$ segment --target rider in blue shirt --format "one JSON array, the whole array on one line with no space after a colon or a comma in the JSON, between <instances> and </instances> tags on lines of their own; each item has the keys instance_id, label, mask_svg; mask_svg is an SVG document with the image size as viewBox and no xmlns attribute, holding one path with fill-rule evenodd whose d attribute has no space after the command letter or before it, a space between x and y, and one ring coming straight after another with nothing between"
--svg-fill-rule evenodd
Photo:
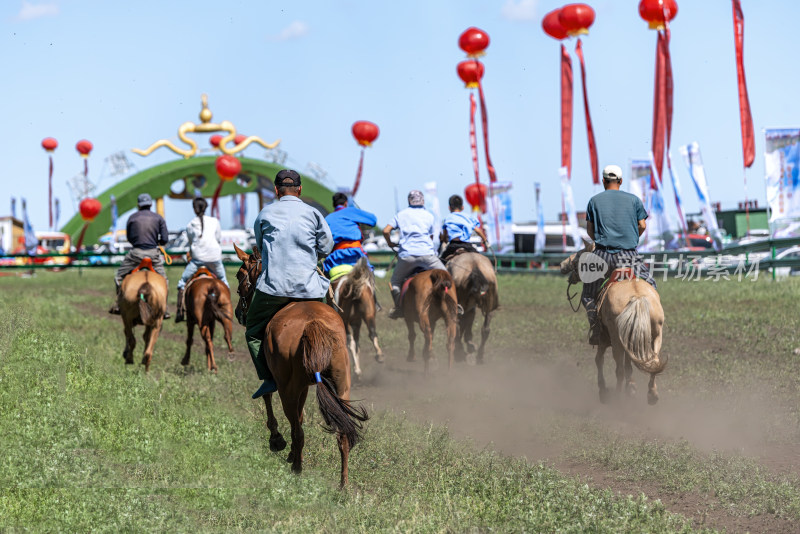
<instances>
[{"instance_id":1,"label":"rider in blue shirt","mask_svg":"<svg viewBox=\"0 0 800 534\"><path fill-rule=\"evenodd\" d=\"M463 212L463 199L458 195L452 195L449 199L449 208L451 213L446 216L442 222L443 227L441 232L440 241L447 244L445 250L441 253L440 258L445 263L460 250L471 252L478 252L470 242L470 240L473 231L480 237L485 248L489 246L487 237L477 218L469 214Z\"/></svg>"}]
</instances>

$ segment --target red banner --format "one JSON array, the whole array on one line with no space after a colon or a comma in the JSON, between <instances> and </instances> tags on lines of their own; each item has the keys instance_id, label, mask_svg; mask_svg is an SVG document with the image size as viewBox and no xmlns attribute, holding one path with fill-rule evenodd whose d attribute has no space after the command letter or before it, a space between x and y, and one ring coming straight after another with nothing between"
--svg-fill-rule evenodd
<instances>
[{"instance_id":1,"label":"red banner","mask_svg":"<svg viewBox=\"0 0 800 534\"><path fill-rule=\"evenodd\" d=\"M659 30L656 50L653 117L652 144L651 146L653 154L654 164L658 178L661 182L662 177L664 154L665 132L667 117L667 106L666 83L667 74L664 42L665 36ZM655 190L656 186L655 181L656 177L654 175L651 179L651 188Z\"/></svg>"},{"instance_id":2,"label":"red banner","mask_svg":"<svg viewBox=\"0 0 800 534\"><path fill-rule=\"evenodd\" d=\"M497 181L496 173L490 157L488 130L488 118L482 85L479 79L478 84L478 90L481 109L481 114L482 126L484 141L485 154L487 169L489 176L490 183L493 183Z\"/></svg>"},{"instance_id":3,"label":"red banner","mask_svg":"<svg viewBox=\"0 0 800 534\"><path fill-rule=\"evenodd\" d=\"M586 77L584 57L583 57L581 40L578 39L576 45L576 53L580 61L583 95L585 116L592 174L592 180L593 184L600 184L598 164L598 159L596 143L589 108L586 83Z\"/></svg>"},{"instance_id":4,"label":"red banner","mask_svg":"<svg viewBox=\"0 0 800 534\"><path fill-rule=\"evenodd\" d=\"M475 120L476 108L476 104L474 94L470 93L470 123L469 134L471 153L473 164L473 168L475 176L475 182L480 184L478 157L477 144Z\"/></svg>"},{"instance_id":5,"label":"red banner","mask_svg":"<svg viewBox=\"0 0 800 534\"><path fill-rule=\"evenodd\" d=\"M362 148L358 167L354 185L351 194L351 198L354 197L360 185L363 169L363 163L365 147L362 146Z\"/></svg>"},{"instance_id":6,"label":"red banner","mask_svg":"<svg viewBox=\"0 0 800 534\"><path fill-rule=\"evenodd\" d=\"M561 48L561 157L561 166L567 168L567 173L571 178L571 161L572 127L573 77L571 60L567 52L566 48L562 43Z\"/></svg>"},{"instance_id":7,"label":"red banner","mask_svg":"<svg viewBox=\"0 0 800 534\"><path fill-rule=\"evenodd\" d=\"M755 158L755 144L753 124L746 83L743 59L744 19L742 10L740 0L732 0L735 38L736 59L740 115L743 150L744 168L750 167L753 163Z\"/></svg>"},{"instance_id":8,"label":"red banner","mask_svg":"<svg viewBox=\"0 0 800 534\"><path fill-rule=\"evenodd\" d=\"M48 192L49 221L50 228L53 229L54 223L53 211L52 190L53 163L52 154L49 157L49 169Z\"/></svg>"}]
</instances>

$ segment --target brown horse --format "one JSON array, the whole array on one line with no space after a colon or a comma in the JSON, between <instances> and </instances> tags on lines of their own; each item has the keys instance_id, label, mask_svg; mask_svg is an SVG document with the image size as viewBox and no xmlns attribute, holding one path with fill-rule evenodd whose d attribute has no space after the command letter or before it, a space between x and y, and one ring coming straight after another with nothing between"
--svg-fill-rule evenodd
<instances>
[{"instance_id":1,"label":"brown horse","mask_svg":"<svg viewBox=\"0 0 800 534\"><path fill-rule=\"evenodd\" d=\"M598 297L598 315L608 335L601 338L595 358L600 401L606 403L610 397L603 373L605 351L610 347L616 364L616 394L620 394L624 383L626 393L631 397L637 390L632 375L632 364L650 376L647 399L649 404L654 405L659 399L655 379L667 366L667 358L660 355L664 320L664 314L659 295L649 283L623 274L620 280L606 285ZM561 273L570 273L572 283L577 283L579 258L580 254L593 251L593 244L587 243L585 249L564 260L561 265ZM618 278L613 273L609 273L611 279Z\"/></svg>"},{"instance_id":2,"label":"brown horse","mask_svg":"<svg viewBox=\"0 0 800 534\"><path fill-rule=\"evenodd\" d=\"M346 328L348 346L353 359L354 371L358 379L362 373L360 366L359 349L360 332L362 321L367 327L369 336L376 351L375 360L382 364L384 360L383 353L378 343L376 327L376 310L372 277L367 260L362 257L358 261L352 271L342 276L331 283L335 303L338 307Z\"/></svg>"},{"instance_id":3,"label":"brown horse","mask_svg":"<svg viewBox=\"0 0 800 534\"><path fill-rule=\"evenodd\" d=\"M429 362L433 356L432 346L435 324L439 318L444 318L447 330L447 347L449 359L448 368L452 368L458 324L458 302L456 293L453 289L453 279L446 270L434 269L415 274L407 283L407 287L402 295L402 306L408 332L409 348L407 360L412 362L416 359L414 343L416 336L414 323L418 322L425 338L423 353L425 373L429 368Z\"/></svg>"},{"instance_id":4,"label":"brown horse","mask_svg":"<svg viewBox=\"0 0 800 534\"><path fill-rule=\"evenodd\" d=\"M165 279L153 270L152 261L146 257L137 268L123 279L118 296L118 303L123 323L126 340L126 344L123 355L126 364L133 364L133 354L136 344L133 329L135 325L145 325L144 337L145 347L142 363L148 373L155 344L162 326L167 300L167 284Z\"/></svg>"},{"instance_id":5,"label":"brown horse","mask_svg":"<svg viewBox=\"0 0 800 534\"><path fill-rule=\"evenodd\" d=\"M301 301L288 304L273 317L266 329L263 346L269 368L275 378L284 412L291 425L291 451L287 459L292 465L292 470L299 474L302 470L302 452L304 444L303 411L309 386L316 384L316 395L320 412L327 426L326 430L336 435L341 458L340 488L347 484L349 451L362 438L361 423L369 418L364 407L353 407L349 401L351 383L349 359L345 343L345 328L341 317L330 306L318 301ZM258 275L261 271L261 258L256 248L251 256L236 247L237 256L244 262L237 273L239 301L235 312L240 324L245 325L249 305L252 300ZM264 396L270 434L269 442L272 452L285 449L286 442L279 432L272 406L272 393Z\"/></svg>"},{"instance_id":6,"label":"brown horse","mask_svg":"<svg viewBox=\"0 0 800 534\"><path fill-rule=\"evenodd\" d=\"M186 352L181 364L185 366L189 364L195 326L199 325L201 335L204 341L208 370L217 373L217 368L214 355L213 339L216 321L219 321L224 330L224 337L230 354L234 351L231 342L232 328L232 304L229 288L220 280L213 276L204 266L192 277L185 287L184 296L185 302L187 331Z\"/></svg>"},{"instance_id":7,"label":"brown horse","mask_svg":"<svg viewBox=\"0 0 800 534\"><path fill-rule=\"evenodd\" d=\"M456 344L456 350L458 354L465 354L461 339L466 343L467 353L475 353L475 346L472 342L472 329L477 309L481 310L483 317L483 324L481 330L481 339L476 358L477 363L483 363L485 346L490 333L491 314L499 307L498 286L492 263L488 258L479 253L471 252L459 253L447 262L447 268L451 275L456 289L458 302L465 312L459 318L459 328Z\"/></svg>"}]
</instances>

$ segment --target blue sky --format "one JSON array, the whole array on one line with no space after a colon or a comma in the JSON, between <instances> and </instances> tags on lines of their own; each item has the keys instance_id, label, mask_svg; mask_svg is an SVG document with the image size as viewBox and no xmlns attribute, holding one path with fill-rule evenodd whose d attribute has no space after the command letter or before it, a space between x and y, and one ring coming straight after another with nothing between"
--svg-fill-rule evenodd
<instances>
[{"instance_id":1,"label":"blue sky","mask_svg":"<svg viewBox=\"0 0 800 534\"><path fill-rule=\"evenodd\" d=\"M360 151L349 131L354 120L367 119L379 124L382 134L367 152L358 204L378 215L379 225L389 221L395 209L394 189L402 196L428 181L437 181L441 203L473 181L468 140L468 95L454 69L465 56L456 44L459 34L472 25L490 34L484 83L489 118L491 155L500 180L513 181L514 220L535 220L534 182L542 182L546 219L555 219L561 207L559 181L559 46L541 30L541 17L563 3L547 0L369 2L350 0L304 2L35 0L0 4L4 77L0 110L6 126L2 146L5 164L0 215L10 212L9 197L26 197L35 229L47 227L47 158L39 143L51 135L61 143L55 154L55 195L63 202L62 224L75 210L66 181L83 169L73 145L82 137L94 142L89 178L100 181L104 157L123 149L138 169L179 157L163 149L145 159L129 152L162 138L174 138L181 122L197 121L201 93L207 93L215 121L231 120L239 131L271 141L280 138L290 166L307 173L311 161L326 170L332 183L349 188L353 182ZM675 95L672 157L682 180L687 213L700 211L677 147L695 141L700 143L713 200L731 208L744 198L731 2L682 1L671 29ZM638 17L637 0L602 0L591 3L598 17L584 41L589 97L601 164L617 163L627 172L628 160L646 157L650 147L656 34ZM767 3L742 0L745 17L745 64L756 133L756 163L747 173L750 197L764 205L763 127L799 126L798 69L792 67L800 3L778 0ZM575 76L573 184L579 210L596 191L591 183L577 59L573 54ZM183 227L191 214L186 202L166 205L169 227ZM231 225L229 202L222 203L223 228ZM263 149L247 148L248 157L264 157ZM106 175L99 184L102 191L116 180ZM248 219L256 216L251 203Z\"/></svg>"}]
</instances>

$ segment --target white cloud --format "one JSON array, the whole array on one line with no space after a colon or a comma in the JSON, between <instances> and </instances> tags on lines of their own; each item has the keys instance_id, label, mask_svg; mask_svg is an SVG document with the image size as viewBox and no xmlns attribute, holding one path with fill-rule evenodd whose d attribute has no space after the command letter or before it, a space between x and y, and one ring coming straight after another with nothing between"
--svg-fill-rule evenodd
<instances>
[{"instance_id":1,"label":"white cloud","mask_svg":"<svg viewBox=\"0 0 800 534\"><path fill-rule=\"evenodd\" d=\"M50 16L55 16L59 14L59 9L58 4L53 2L42 4L36 4L23 0L21 9L17 16L17 19L22 21L31 20L38 18Z\"/></svg>"},{"instance_id":2,"label":"white cloud","mask_svg":"<svg viewBox=\"0 0 800 534\"><path fill-rule=\"evenodd\" d=\"M538 0L506 0L502 8L501 13L505 18L516 21L531 21L536 19Z\"/></svg>"},{"instance_id":3,"label":"white cloud","mask_svg":"<svg viewBox=\"0 0 800 534\"><path fill-rule=\"evenodd\" d=\"M304 22L300 21L294 21L279 33L268 37L269 40L274 41L287 41L293 39L300 38L304 36L308 33L309 29L308 25Z\"/></svg>"}]
</instances>

